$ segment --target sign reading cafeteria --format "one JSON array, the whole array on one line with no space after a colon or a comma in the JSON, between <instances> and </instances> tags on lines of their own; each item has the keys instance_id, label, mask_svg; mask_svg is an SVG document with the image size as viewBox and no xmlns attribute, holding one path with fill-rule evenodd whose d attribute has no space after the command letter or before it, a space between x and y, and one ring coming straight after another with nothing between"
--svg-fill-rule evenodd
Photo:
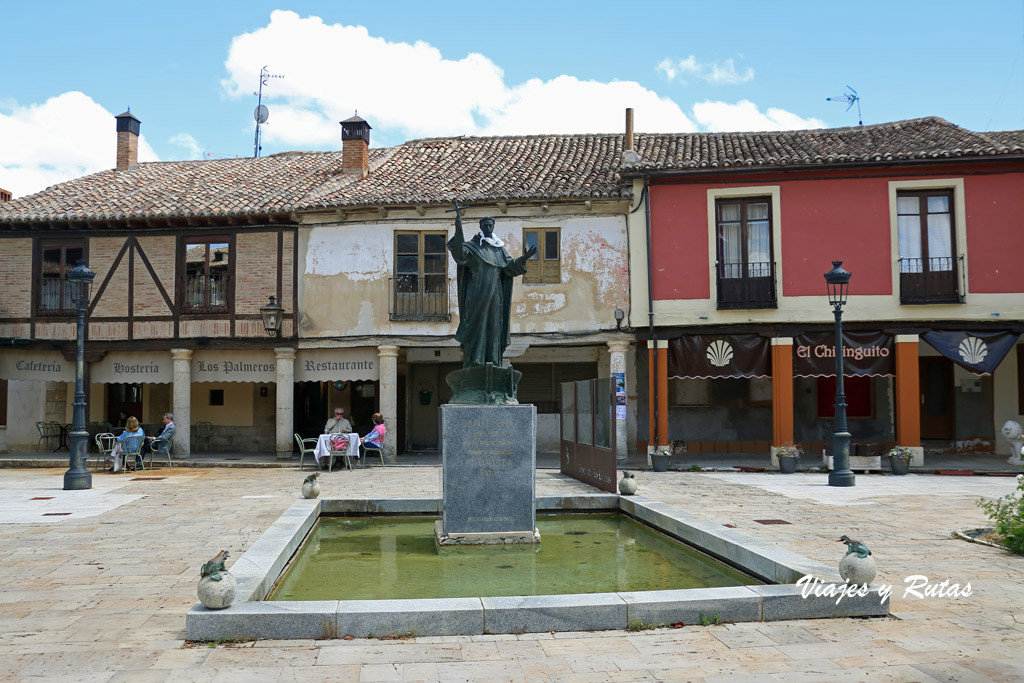
<instances>
[{"instance_id":1,"label":"sign reading cafeteria","mask_svg":"<svg viewBox=\"0 0 1024 683\"><path fill-rule=\"evenodd\" d=\"M41 351L17 349L5 349L0 354L0 378L12 380L75 382L75 363L66 361L59 351Z\"/></svg>"},{"instance_id":2,"label":"sign reading cafeteria","mask_svg":"<svg viewBox=\"0 0 1024 683\"><path fill-rule=\"evenodd\" d=\"M361 347L359 348L313 349L303 349L298 352L295 363L295 381L324 381L379 380L379 359L376 347Z\"/></svg>"}]
</instances>

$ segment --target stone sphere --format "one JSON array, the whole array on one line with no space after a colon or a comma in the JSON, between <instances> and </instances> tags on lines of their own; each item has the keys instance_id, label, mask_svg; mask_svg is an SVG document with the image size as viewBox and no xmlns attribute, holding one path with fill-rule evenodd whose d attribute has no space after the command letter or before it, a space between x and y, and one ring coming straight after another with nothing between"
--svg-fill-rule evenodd
<instances>
[{"instance_id":1,"label":"stone sphere","mask_svg":"<svg viewBox=\"0 0 1024 683\"><path fill-rule=\"evenodd\" d=\"M200 602L208 609L223 609L231 605L236 593L237 584L235 579L227 570L220 572L221 580L217 581L208 576L201 578L198 585L197 591Z\"/></svg>"},{"instance_id":2,"label":"stone sphere","mask_svg":"<svg viewBox=\"0 0 1024 683\"><path fill-rule=\"evenodd\" d=\"M862 585L871 583L874 579L877 573L877 568L873 556L868 556L862 559L854 553L845 556L841 561L839 565L839 570L840 574L844 580L848 580L850 584Z\"/></svg>"},{"instance_id":3,"label":"stone sphere","mask_svg":"<svg viewBox=\"0 0 1024 683\"><path fill-rule=\"evenodd\" d=\"M637 484L635 478L623 476L623 478L619 481L618 486L620 493L624 495L634 495L637 489Z\"/></svg>"},{"instance_id":4,"label":"stone sphere","mask_svg":"<svg viewBox=\"0 0 1024 683\"><path fill-rule=\"evenodd\" d=\"M304 482L302 486L302 494L305 499L313 499L318 497L321 491L319 483L315 482Z\"/></svg>"}]
</instances>

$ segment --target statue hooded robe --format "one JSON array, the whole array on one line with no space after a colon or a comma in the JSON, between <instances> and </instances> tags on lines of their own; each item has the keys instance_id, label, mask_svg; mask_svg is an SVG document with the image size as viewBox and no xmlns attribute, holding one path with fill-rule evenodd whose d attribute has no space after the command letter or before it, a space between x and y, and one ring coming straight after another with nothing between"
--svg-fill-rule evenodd
<instances>
[{"instance_id":1,"label":"statue hooded robe","mask_svg":"<svg viewBox=\"0 0 1024 683\"><path fill-rule=\"evenodd\" d=\"M467 242L463 236L461 219L457 214L455 236L448 241L447 246L457 265L457 285L460 322L455 336L463 351L463 367L480 366L490 363L500 367L505 348L510 344L510 318L513 278L527 272L526 262L532 253L516 258L510 256L501 240L493 236L494 218L485 217L480 220L481 232Z\"/></svg>"}]
</instances>

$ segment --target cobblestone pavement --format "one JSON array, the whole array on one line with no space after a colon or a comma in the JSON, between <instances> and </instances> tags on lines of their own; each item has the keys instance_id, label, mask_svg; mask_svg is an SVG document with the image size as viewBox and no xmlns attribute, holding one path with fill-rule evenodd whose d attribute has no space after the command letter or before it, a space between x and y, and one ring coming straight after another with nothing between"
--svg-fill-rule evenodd
<instances>
[{"instance_id":1,"label":"cobblestone pavement","mask_svg":"<svg viewBox=\"0 0 1024 683\"><path fill-rule=\"evenodd\" d=\"M986 518L973 502L980 491L996 496L1013 489L1014 479L857 476L857 500L844 491L845 504L830 504L829 488L815 490L813 476L756 474L717 476L688 473L637 473L639 492L826 563L836 564L845 548L834 540L844 533L868 542L879 564L879 581L894 584L893 619L849 619L693 626L677 629L373 640L271 641L195 646L183 642L185 612L194 604L198 565L224 547L236 558L295 500L304 474L289 469L184 469L147 471L143 476L97 474L90 497L60 494L62 470L2 470L0 490L0 680L134 681L357 681L438 680L621 681L652 680L727 681L1024 681L1024 557L950 538L952 529L986 525ZM325 496L439 495L440 469L404 467L330 473L321 478ZM973 594L963 599L903 597L903 580L909 575L923 575L933 582L971 583ZM538 494L591 491L589 487L550 471L538 471ZM762 519L782 519L790 524L761 525ZM38 523L25 519L38 503ZM96 499L115 495L104 507Z\"/></svg>"}]
</instances>

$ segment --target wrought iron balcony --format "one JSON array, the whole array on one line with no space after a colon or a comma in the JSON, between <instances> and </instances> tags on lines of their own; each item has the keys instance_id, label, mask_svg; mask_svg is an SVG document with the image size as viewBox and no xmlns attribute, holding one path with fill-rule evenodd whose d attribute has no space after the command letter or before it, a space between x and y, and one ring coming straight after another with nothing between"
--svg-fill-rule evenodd
<instances>
[{"instance_id":1,"label":"wrought iron balcony","mask_svg":"<svg viewBox=\"0 0 1024 683\"><path fill-rule=\"evenodd\" d=\"M443 275L416 276L412 275L400 275L390 279L391 294L389 316L391 321L451 321L451 314L449 308L449 279Z\"/></svg>"},{"instance_id":2,"label":"wrought iron balcony","mask_svg":"<svg viewBox=\"0 0 1024 683\"><path fill-rule=\"evenodd\" d=\"M716 262L717 281L717 309L746 309L777 308L777 301L774 262L720 262Z\"/></svg>"},{"instance_id":3,"label":"wrought iron balcony","mask_svg":"<svg viewBox=\"0 0 1024 683\"><path fill-rule=\"evenodd\" d=\"M947 303L964 303L964 298L960 292L965 291L963 280L964 272L963 265L964 255L958 257L914 258L900 258L898 262L900 277L900 304L911 305Z\"/></svg>"}]
</instances>

